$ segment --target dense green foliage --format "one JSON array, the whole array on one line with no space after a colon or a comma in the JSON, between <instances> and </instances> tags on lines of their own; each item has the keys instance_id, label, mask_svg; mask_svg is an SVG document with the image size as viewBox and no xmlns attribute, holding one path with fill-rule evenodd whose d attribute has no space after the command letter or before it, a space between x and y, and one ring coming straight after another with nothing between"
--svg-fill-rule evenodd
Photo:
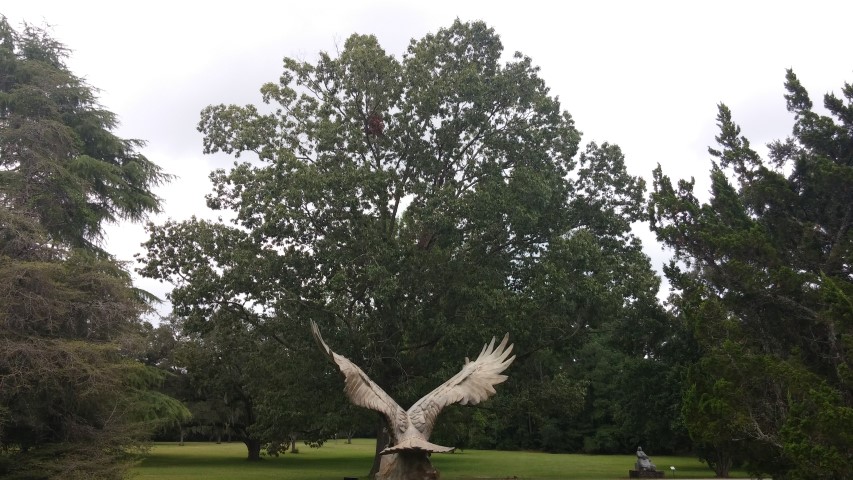
<instances>
[{"instance_id":1,"label":"dense green foliage","mask_svg":"<svg viewBox=\"0 0 853 480\"><path fill-rule=\"evenodd\" d=\"M695 197L692 182L680 181L676 188L658 167L652 199L652 225L661 240L674 249L676 258L666 272L675 290L674 305L695 340L700 357L690 369L683 411L687 427L719 474L724 474L735 460L746 461L752 470L772 474L775 479L840 479L853 477L853 269L853 85L844 85L844 100L827 93L823 102L831 117L815 113L811 100L795 75L789 70L786 81L788 110L794 114L793 137L770 144L769 159L762 159L742 136L727 107L720 106L718 118L720 149L709 149L716 159L711 174L711 199L705 204Z\"/></svg>"},{"instance_id":2,"label":"dense green foliage","mask_svg":"<svg viewBox=\"0 0 853 480\"><path fill-rule=\"evenodd\" d=\"M134 151L139 142L120 139L110 132L115 125L114 116L97 105L92 88L64 67L65 49L43 31L28 25L17 32L0 16L0 476L31 479L56 478L72 479L119 478L126 472L131 455L164 419L180 417L187 413L180 404L154 391L162 377L157 371L137 362L139 319L148 306L123 267L96 245L104 222L117 219L136 219L158 208L158 202L149 187L165 178L156 166Z\"/></svg>"},{"instance_id":3,"label":"dense green foliage","mask_svg":"<svg viewBox=\"0 0 853 480\"><path fill-rule=\"evenodd\" d=\"M3 188L3 200L6 207L32 216L56 243L93 250L99 249L93 241L100 238L104 222L120 219L141 220L147 213L159 210L159 202L149 188L165 179L159 168L136 151L144 142L119 138L111 131L116 125L115 115L99 106L93 88L67 70L63 62L67 52L63 45L36 28L26 25L21 33L14 31L4 19L0 35L0 115L2 122L0 184Z\"/></svg>"},{"instance_id":4,"label":"dense green foliage","mask_svg":"<svg viewBox=\"0 0 853 480\"><path fill-rule=\"evenodd\" d=\"M210 208L233 211L233 226L194 220L152 227L143 274L175 283L171 298L187 332L205 337L222 325L238 322L259 341L276 339L278 351L265 357L281 371L293 370L299 357L312 360L299 374L330 379L330 392L340 391L340 380L311 343L306 322L316 320L335 348L358 364L405 407L455 373L492 336L509 331L519 356L497 398L478 410L448 410L453 421L439 422L435 436L470 445L563 450L584 447L579 435L562 433L573 427L572 416L611 392L594 390L585 366L579 363L578 348L595 340L629 367L614 376L627 384L663 381L668 364L662 361L666 319L655 298L659 283L630 228L644 217L644 181L627 173L619 147L591 143L578 156L579 132L542 81L530 59L518 53L505 63L499 37L482 23L458 23L412 42L401 60L387 54L373 36L351 35L336 58L322 52L315 64L286 58L280 83L262 86L264 107L214 105L203 110L200 124L206 153L223 152L250 159L213 174L214 192L207 197ZM638 430L613 436L606 449L636 448L634 441L665 433L643 425L645 398L627 393L611 402L591 431L603 425ZM311 394L289 383L285 395L297 399Z\"/></svg>"}]
</instances>

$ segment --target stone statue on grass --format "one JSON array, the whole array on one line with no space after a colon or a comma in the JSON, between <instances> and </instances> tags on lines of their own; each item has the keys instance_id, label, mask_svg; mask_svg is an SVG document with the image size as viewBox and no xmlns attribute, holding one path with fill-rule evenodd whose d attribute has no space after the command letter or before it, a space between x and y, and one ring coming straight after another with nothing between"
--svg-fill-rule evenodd
<instances>
[{"instance_id":1,"label":"stone statue on grass","mask_svg":"<svg viewBox=\"0 0 853 480\"><path fill-rule=\"evenodd\" d=\"M381 412L387 420L391 441L388 447L381 451L382 459L376 480L431 480L439 478L429 459L430 453L444 453L453 451L455 447L447 447L434 444L428 441L437 417L444 407L457 403L464 405L474 405L489 398L496 393L494 386L505 381L508 376L500 374L514 361L515 356L509 357L514 345L508 345L508 333L499 345L495 346L495 338L483 348L478 357L473 361L466 360L461 370L453 377L415 403L408 411L404 411L392 398L377 385L357 366L346 358L332 351L322 338L316 324L312 321L312 332L320 347L338 367L345 378L345 393L353 404Z\"/></svg>"},{"instance_id":2,"label":"stone statue on grass","mask_svg":"<svg viewBox=\"0 0 853 480\"><path fill-rule=\"evenodd\" d=\"M656 466L642 449L642 447L638 447L637 454L636 452L637 459L634 470L629 470L629 478L664 478L664 472L656 470Z\"/></svg>"}]
</instances>

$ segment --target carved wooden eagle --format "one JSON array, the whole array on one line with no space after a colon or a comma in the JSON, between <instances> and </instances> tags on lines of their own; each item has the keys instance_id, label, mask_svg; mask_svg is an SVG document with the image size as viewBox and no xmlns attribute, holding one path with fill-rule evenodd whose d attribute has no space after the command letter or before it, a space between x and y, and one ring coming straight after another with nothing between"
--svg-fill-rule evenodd
<instances>
[{"instance_id":1,"label":"carved wooden eagle","mask_svg":"<svg viewBox=\"0 0 853 480\"><path fill-rule=\"evenodd\" d=\"M452 451L456 447L445 447L428 442L436 419L443 408L452 404L475 405L489 398L496 393L494 386L505 381L509 377L501 374L514 360L515 356L509 357L514 345L508 345L509 334L505 335L501 343L495 348L495 337L485 346L473 362L466 358L464 366L456 375L415 403L408 411L404 410L357 366L346 358L332 351L322 338L316 323L312 322L312 333L321 348L338 367L345 378L345 392L351 402L356 405L378 411L386 417L389 426L393 444L381 451L381 455L410 451L415 451L443 453Z\"/></svg>"}]
</instances>

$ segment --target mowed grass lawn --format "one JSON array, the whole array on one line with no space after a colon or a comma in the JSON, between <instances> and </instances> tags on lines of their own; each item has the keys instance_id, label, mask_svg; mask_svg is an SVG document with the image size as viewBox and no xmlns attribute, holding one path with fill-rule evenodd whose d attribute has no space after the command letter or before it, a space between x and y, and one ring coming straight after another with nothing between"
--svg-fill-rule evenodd
<instances>
[{"instance_id":1,"label":"mowed grass lawn","mask_svg":"<svg viewBox=\"0 0 853 480\"><path fill-rule=\"evenodd\" d=\"M355 439L351 445L342 440L328 442L317 450L301 444L299 454L286 454L279 457L266 457L260 462L245 461L246 451L244 444L187 443L183 447L173 443L158 443L135 469L136 479L153 480L238 480L246 479L309 480L340 480L346 477L365 478L371 466L375 440ZM626 478L636 459L634 455L590 455L495 451L466 450L461 453L432 455L433 464L439 469L442 480L504 479L515 477L519 479L576 479L581 480ZM667 478L711 478L714 473L693 457L650 456L660 471L665 469ZM733 476L747 477L743 472L733 472ZM676 466L674 477L669 466Z\"/></svg>"}]
</instances>

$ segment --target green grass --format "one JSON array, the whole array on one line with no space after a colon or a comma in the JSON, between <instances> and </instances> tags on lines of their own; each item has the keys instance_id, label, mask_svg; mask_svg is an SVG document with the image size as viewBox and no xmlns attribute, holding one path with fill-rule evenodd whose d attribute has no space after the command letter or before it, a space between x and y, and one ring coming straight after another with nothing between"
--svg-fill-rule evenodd
<instances>
[{"instance_id":1,"label":"green grass","mask_svg":"<svg viewBox=\"0 0 853 480\"><path fill-rule=\"evenodd\" d=\"M186 443L183 447L173 443L156 443L148 455L134 470L136 479L153 480L236 480L246 479L309 480L339 480L346 476L364 478L370 469L375 440L358 439L348 444L341 440L327 442L322 448L313 449L301 444L299 454L286 454L277 458L268 456L259 462L245 461L246 450L243 444ZM626 478L636 459L634 455L589 455L467 450L462 453L433 455L432 460L444 480L503 479L515 477L522 479L549 479L606 480ZM675 478L713 478L713 472L695 458L659 456L652 455L652 460L660 470L665 470L667 479L673 478L669 466L676 466ZM733 476L747 476L740 472L733 472Z\"/></svg>"}]
</instances>

